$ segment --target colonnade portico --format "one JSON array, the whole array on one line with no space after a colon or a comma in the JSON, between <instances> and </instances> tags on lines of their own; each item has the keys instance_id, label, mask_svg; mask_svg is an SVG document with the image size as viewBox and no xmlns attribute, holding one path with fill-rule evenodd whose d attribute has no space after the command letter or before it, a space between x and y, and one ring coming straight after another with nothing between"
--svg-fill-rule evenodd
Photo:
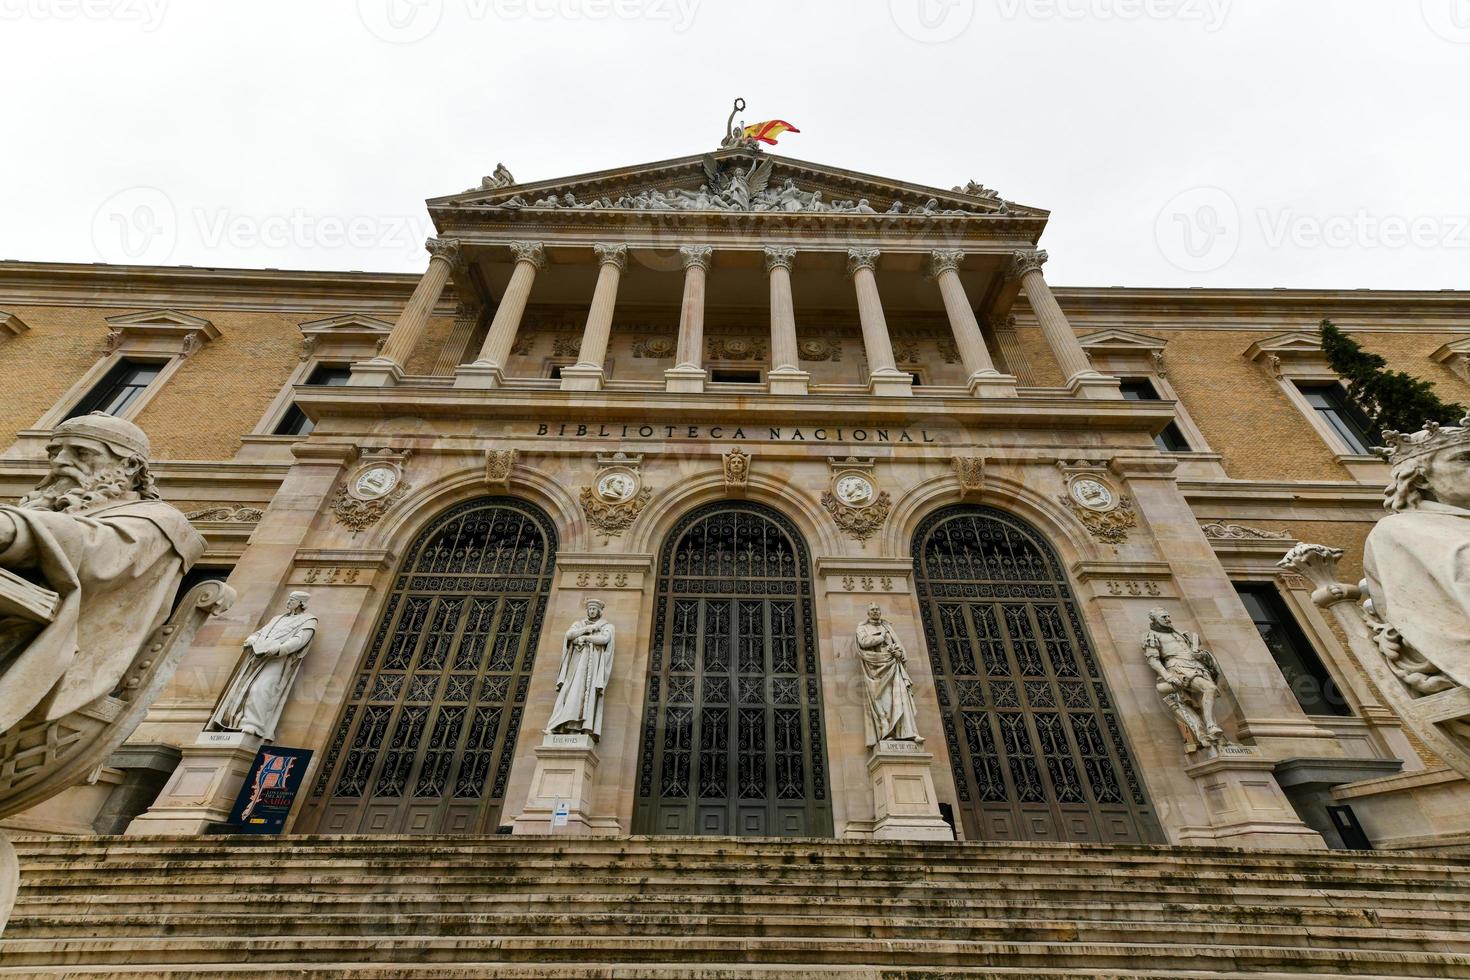
<instances>
[{"instance_id":1,"label":"colonnade portico","mask_svg":"<svg viewBox=\"0 0 1470 980\"><path fill-rule=\"evenodd\" d=\"M514 241L498 245L471 246L461 241L430 239L430 264L377 358L355 365L353 385L392 385L402 381L406 361L421 342L434 309L457 266L462 269L465 251L507 247L515 262L477 356L455 369L456 388L495 388L506 384L507 366L539 273L548 267L545 242ZM973 397L1015 397L1016 379L998 370L959 272L969 253L962 249L934 249L921 253L926 276L938 293ZM1086 397L1117 397L1117 381L1096 372L1040 271L1048 254L1035 249L1009 252L1003 278L1023 289L1069 389ZM853 291L871 395L912 396L913 378L897 366L879 281L884 255L915 254L854 246L840 253ZM762 246L761 259L768 280L770 353L766 381L770 394L806 394L811 376L800 367L798 316L791 278L802 254L832 253L832 249L803 249L795 245ZM605 386L604 362L612 333L621 279L628 266L630 243L601 242L583 247L593 255L598 269L576 362L560 370L563 390L598 390ZM675 365L664 373L667 392L703 392L707 377L703 349L707 285L719 254L750 250L698 244L678 248L683 277Z\"/></svg>"}]
</instances>

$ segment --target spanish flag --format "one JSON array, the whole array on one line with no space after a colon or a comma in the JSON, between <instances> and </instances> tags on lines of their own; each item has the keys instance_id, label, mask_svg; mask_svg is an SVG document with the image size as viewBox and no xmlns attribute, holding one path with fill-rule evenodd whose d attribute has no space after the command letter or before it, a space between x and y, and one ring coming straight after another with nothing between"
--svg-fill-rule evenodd
<instances>
[{"instance_id":1,"label":"spanish flag","mask_svg":"<svg viewBox=\"0 0 1470 980\"><path fill-rule=\"evenodd\" d=\"M770 120L745 127L743 136L771 145L777 145L777 137L786 132L799 133L798 129L791 124L782 120Z\"/></svg>"}]
</instances>

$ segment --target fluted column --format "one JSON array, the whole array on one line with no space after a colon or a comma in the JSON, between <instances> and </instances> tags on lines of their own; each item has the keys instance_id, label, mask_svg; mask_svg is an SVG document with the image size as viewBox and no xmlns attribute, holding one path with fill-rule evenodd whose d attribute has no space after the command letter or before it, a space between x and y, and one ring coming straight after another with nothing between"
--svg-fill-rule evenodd
<instances>
[{"instance_id":1,"label":"fluted column","mask_svg":"<svg viewBox=\"0 0 1470 980\"><path fill-rule=\"evenodd\" d=\"M1024 250L1013 253L1006 275L1008 279L1020 281L1050 349L1058 362L1067 385L1087 397L1121 397L1116 379L1106 378L1094 369L1070 324L1040 271L1049 257L1044 250Z\"/></svg>"},{"instance_id":2,"label":"fluted column","mask_svg":"<svg viewBox=\"0 0 1470 980\"><path fill-rule=\"evenodd\" d=\"M599 272L580 347L578 363L562 369L562 389L567 390L598 390L603 386L604 378L603 364L606 358L621 273L626 268L627 246L623 244L596 244L594 249L599 265Z\"/></svg>"},{"instance_id":3,"label":"fluted column","mask_svg":"<svg viewBox=\"0 0 1470 980\"><path fill-rule=\"evenodd\" d=\"M880 395L912 395L912 377L897 369L874 270L880 254L879 250L868 248L853 248L848 250L848 272L854 282L865 350L870 372L869 387L872 393Z\"/></svg>"},{"instance_id":4,"label":"fluted column","mask_svg":"<svg viewBox=\"0 0 1470 980\"><path fill-rule=\"evenodd\" d=\"M673 392L703 392L706 372L703 368L703 335L706 280L712 259L712 247L704 245L687 245L680 248L685 274L675 366L665 372L667 390Z\"/></svg>"},{"instance_id":5,"label":"fluted column","mask_svg":"<svg viewBox=\"0 0 1470 980\"><path fill-rule=\"evenodd\" d=\"M391 385L402 379L404 367L421 342L424 332L453 269L462 256L458 240L429 238L425 246L431 256L428 266L394 325L380 353L375 357L354 367L350 383L354 385L373 386Z\"/></svg>"},{"instance_id":6,"label":"fluted column","mask_svg":"<svg viewBox=\"0 0 1470 980\"><path fill-rule=\"evenodd\" d=\"M455 387L488 388L498 387L503 381L505 367L516 338L537 272L543 270L547 263L541 242L511 242L509 246L516 259L514 270L496 311L478 357L473 363L461 366L456 372Z\"/></svg>"},{"instance_id":7,"label":"fluted column","mask_svg":"<svg viewBox=\"0 0 1470 980\"><path fill-rule=\"evenodd\" d=\"M771 368L768 374L769 390L774 394L807 394L810 374L800 370L791 276L797 249L789 246L775 246L764 248L764 260L769 279L771 332Z\"/></svg>"},{"instance_id":8,"label":"fluted column","mask_svg":"<svg viewBox=\"0 0 1470 980\"><path fill-rule=\"evenodd\" d=\"M965 254L959 250L935 250L930 256L930 274L938 284L962 363L968 375L968 383L971 394L982 396L1015 396L1015 379L996 370L957 270Z\"/></svg>"}]
</instances>

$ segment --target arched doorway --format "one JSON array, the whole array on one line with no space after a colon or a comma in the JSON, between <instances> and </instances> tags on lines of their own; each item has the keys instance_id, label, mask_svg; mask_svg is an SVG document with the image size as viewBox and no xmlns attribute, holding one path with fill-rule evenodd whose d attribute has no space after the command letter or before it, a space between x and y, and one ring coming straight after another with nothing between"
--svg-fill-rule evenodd
<instances>
[{"instance_id":1,"label":"arched doorway","mask_svg":"<svg viewBox=\"0 0 1470 980\"><path fill-rule=\"evenodd\" d=\"M299 825L302 830L324 833L492 833L496 830L554 570L557 539L550 520L537 506L513 498L495 497L465 502L439 516L417 536L398 570L378 626L354 678Z\"/></svg>"},{"instance_id":2,"label":"arched doorway","mask_svg":"<svg viewBox=\"0 0 1470 980\"><path fill-rule=\"evenodd\" d=\"M695 509L672 530L661 551L634 821L634 833L764 836L829 836L832 832L810 567L806 544L792 524L770 508L747 502L723 501Z\"/></svg>"},{"instance_id":3,"label":"arched doorway","mask_svg":"<svg viewBox=\"0 0 1470 980\"><path fill-rule=\"evenodd\" d=\"M916 583L966 838L974 840L1049 840L1085 842L1163 842L1163 837L1140 782L1106 682L1101 673L1070 586L1054 550L1031 525L1012 515L985 506L956 506L929 516L912 539Z\"/></svg>"}]
</instances>

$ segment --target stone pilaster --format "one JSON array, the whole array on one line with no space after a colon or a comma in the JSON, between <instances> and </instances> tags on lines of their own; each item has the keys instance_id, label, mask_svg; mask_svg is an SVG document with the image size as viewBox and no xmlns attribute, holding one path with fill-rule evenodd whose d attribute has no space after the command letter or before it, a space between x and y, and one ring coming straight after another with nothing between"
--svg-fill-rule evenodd
<instances>
[{"instance_id":1,"label":"stone pilaster","mask_svg":"<svg viewBox=\"0 0 1470 980\"><path fill-rule=\"evenodd\" d=\"M354 366L350 384L361 386L382 386L395 384L402 379L404 366L417 348L454 267L460 261L461 251L459 241L431 238L425 243L430 255L429 265L397 320L378 356Z\"/></svg>"},{"instance_id":2,"label":"stone pilaster","mask_svg":"<svg viewBox=\"0 0 1470 980\"><path fill-rule=\"evenodd\" d=\"M771 328L771 368L768 377L771 394L806 394L810 375L800 370L791 279L791 272L795 262L796 248L789 246L773 246L764 248L765 267L769 277Z\"/></svg>"},{"instance_id":3,"label":"stone pilaster","mask_svg":"<svg viewBox=\"0 0 1470 980\"><path fill-rule=\"evenodd\" d=\"M880 253L876 248L853 248L848 250L847 271L853 280L858 302L862 334L870 373L869 388L872 393L880 395L912 395L912 376L897 369L890 337L876 280L875 269Z\"/></svg>"},{"instance_id":4,"label":"stone pilaster","mask_svg":"<svg viewBox=\"0 0 1470 980\"><path fill-rule=\"evenodd\" d=\"M1014 252L1005 277L1020 282L1050 348L1057 360L1066 383L1075 393L1094 398L1121 398L1117 380L1104 376L1095 370L1065 315L1046 282L1041 270L1048 257L1044 250L1031 249Z\"/></svg>"},{"instance_id":5,"label":"stone pilaster","mask_svg":"<svg viewBox=\"0 0 1470 980\"><path fill-rule=\"evenodd\" d=\"M930 273L938 284L961 360L968 374L968 383L971 394L982 396L1012 396L1016 394L1014 378L1000 373L995 367L958 273L958 268L965 254L958 250L935 250L930 256Z\"/></svg>"},{"instance_id":6,"label":"stone pilaster","mask_svg":"<svg viewBox=\"0 0 1470 980\"><path fill-rule=\"evenodd\" d=\"M603 366L607 352L621 273L626 267L628 246L621 244L598 244L593 247L600 267L581 343L578 363L562 369L562 389L567 390L599 390L605 381Z\"/></svg>"},{"instance_id":7,"label":"stone pilaster","mask_svg":"<svg viewBox=\"0 0 1470 980\"><path fill-rule=\"evenodd\" d=\"M671 392L703 392L706 373L703 367L703 335L706 282L712 259L712 247L703 245L687 245L680 248L685 275L675 367L665 371L666 389Z\"/></svg>"},{"instance_id":8,"label":"stone pilaster","mask_svg":"<svg viewBox=\"0 0 1470 980\"><path fill-rule=\"evenodd\" d=\"M458 367L454 386L466 388L497 388L503 381L505 367L513 347L537 272L543 270L547 265L543 245L538 242L513 242L510 247L517 261L510 280L497 308L485 341L475 362Z\"/></svg>"}]
</instances>

